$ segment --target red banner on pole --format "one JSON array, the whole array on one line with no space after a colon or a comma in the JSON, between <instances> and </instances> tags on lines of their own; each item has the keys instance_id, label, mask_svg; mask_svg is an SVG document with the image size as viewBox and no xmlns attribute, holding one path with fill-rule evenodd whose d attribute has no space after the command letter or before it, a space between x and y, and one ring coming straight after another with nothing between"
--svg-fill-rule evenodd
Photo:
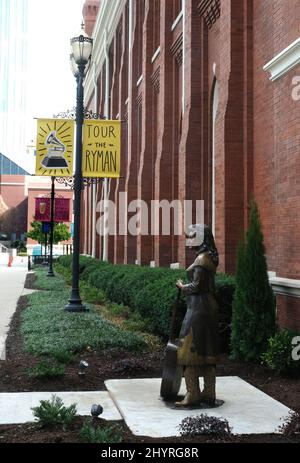
<instances>
[{"instance_id":1,"label":"red banner on pole","mask_svg":"<svg viewBox=\"0 0 300 463\"><path fill-rule=\"evenodd\" d=\"M55 222L69 222L70 216L70 199L66 198L56 198L55 201Z\"/></svg>"},{"instance_id":2,"label":"red banner on pole","mask_svg":"<svg viewBox=\"0 0 300 463\"><path fill-rule=\"evenodd\" d=\"M70 198L55 198L54 207L54 222L70 222ZM51 198L35 198L35 220L42 222L51 222Z\"/></svg>"}]
</instances>

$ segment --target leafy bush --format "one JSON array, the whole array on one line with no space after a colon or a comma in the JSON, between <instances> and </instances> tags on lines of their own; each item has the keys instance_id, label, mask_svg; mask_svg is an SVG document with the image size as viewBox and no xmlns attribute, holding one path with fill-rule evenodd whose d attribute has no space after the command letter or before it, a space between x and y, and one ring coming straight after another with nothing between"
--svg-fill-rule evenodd
<instances>
[{"instance_id":1,"label":"leafy bush","mask_svg":"<svg viewBox=\"0 0 300 463\"><path fill-rule=\"evenodd\" d=\"M101 425L96 427L90 420L86 420L83 426L80 431L80 436L84 442L89 443L118 443L122 442L122 434L121 429L117 426L105 426Z\"/></svg>"},{"instance_id":2,"label":"leafy bush","mask_svg":"<svg viewBox=\"0 0 300 463\"><path fill-rule=\"evenodd\" d=\"M187 436L194 437L200 435L213 435L216 437L226 437L232 435L230 426L227 420L205 414L200 415L183 419L179 426L181 436Z\"/></svg>"},{"instance_id":3,"label":"leafy bush","mask_svg":"<svg viewBox=\"0 0 300 463\"><path fill-rule=\"evenodd\" d=\"M90 286L98 289L111 301L130 308L136 322L142 323L144 328L149 332L167 338L169 334L172 305L176 297L177 290L175 286L177 279L186 280L186 273L184 269L152 268L144 266L128 265L115 265L92 258L81 257L81 268L84 268L81 274L81 280ZM231 307L235 288L235 279L231 276L219 273L216 277L216 297L220 310L220 331L223 351L227 351L229 346L231 317L232 311ZM61 256L58 263L66 268L70 266L72 256ZM183 318L185 311L185 300L183 299L180 304Z\"/></svg>"},{"instance_id":4,"label":"leafy bush","mask_svg":"<svg viewBox=\"0 0 300 463\"><path fill-rule=\"evenodd\" d=\"M240 244L238 251L237 269L236 276L236 289L234 297L233 306L231 348L233 358L248 361L258 361L263 353L266 349L268 338L275 334L275 298L268 278L266 257L258 209L254 200L251 205L249 227L246 236L246 242Z\"/></svg>"},{"instance_id":5,"label":"leafy bush","mask_svg":"<svg viewBox=\"0 0 300 463\"><path fill-rule=\"evenodd\" d=\"M36 418L36 420L41 426L51 428L61 424L64 430L65 429L72 424L76 416L77 411L76 404L73 404L69 407L65 407L61 398L60 398L53 394L51 401L45 400L41 400L39 406L32 408L34 417Z\"/></svg>"},{"instance_id":6,"label":"leafy bush","mask_svg":"<svg viewBox=\"0 0 300 463\"><path fill-rule=\"evenodd\" d=\"M83 281L81 282L80 283L80 292L84 300L85 301L89 303L101 305L105 303L106 299L105 294L100 290L94 287Z\"/></svg>"},{"instance_id":7,"label":"leafy bush","mask_svg":"<svg viewBox=\"0 0 300 463\"><path fill-rule=\"evenodd\" d=\"M65 373L65 367L62 365L55 365L47 360L43 360L33 367L28 369L27 371L29 376L31 377L38 378L55 378L63 376Z\"/></svg>"},{"instance_id":8,"label":"leafy bush","mask_svg":"<svg viewBox=\"0 0 300 463\"><path fill-rule=\"evenodd\" d=\"M294 347L292 343L294 337L298 336L300 335L296 331L284 330L269 338L268 343L268 348L266 352L261 356L262 360L270 369L275 370L278 374L300 373L300 360L295 361L292 357L292 351Z\"/></svg>"},{"instance_id":9,"label":"leafy bush","mask_svg":"<svg viewBox=\"0 0 300 463\"><path fill-rule=\"evenodd\" d=\"M12 242L11 243L10 247L13 248L17 249L18 253L19 256L20 254L21 253L25 253L23 254L27 255L27 249L24 241L22 240L16 240Z\"/></svg>"}]
</instances>

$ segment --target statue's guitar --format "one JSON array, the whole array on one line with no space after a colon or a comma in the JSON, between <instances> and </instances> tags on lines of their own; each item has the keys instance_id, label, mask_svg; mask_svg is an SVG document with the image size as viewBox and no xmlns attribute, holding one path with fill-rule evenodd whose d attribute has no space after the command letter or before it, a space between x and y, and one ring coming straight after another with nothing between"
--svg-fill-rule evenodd
<instances>
[{"instance_id":1,"label":"statue's guitar","mask_svg":"<svg viewBox=\"0 0 300 463\"><path fill-rule=\"evenodd\" d=\"M180 389L182 379L183 371L182 367L177 364L178 334L178 325L179 309L179 304L181 291L182 290L178 289L176 300L174 301L172 311L172 317L170 335L169 341L166 348L164 366L162 375L162 379L160 393L161 397L165 400L172 400L176 399Z\"/></svg>"}]
</instances>

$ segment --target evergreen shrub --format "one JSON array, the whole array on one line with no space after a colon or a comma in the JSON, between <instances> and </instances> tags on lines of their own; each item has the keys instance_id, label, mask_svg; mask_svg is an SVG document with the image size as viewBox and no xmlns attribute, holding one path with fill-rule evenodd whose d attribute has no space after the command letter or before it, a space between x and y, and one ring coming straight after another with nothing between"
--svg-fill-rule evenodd
<instances>
[{"instance_id":1,"label":"evergreen shrub","mask_svg":"<svg viewBox=\"0 0 300 463\"><path fill-rule=\"evenodd\" d=\"M182 269L173 269L161 267L153 268L142 266L120 264L116 265L91 258L81 257L81 269L84 268L81 274L81 280L103 292L110 301L127 306L144 320L148 332L167 338L169 335L172 306L177 294L176 282L179 278L187 281L186 271ZM222 350L227 352L229 345L233 294L235 290L235 277L219 273L216 276L216 298L218 302L220 311L220 327ZM59 265L69 267L71 263L71 256L63 256L59 258ZM180 306L183 318L186 309L185 298L182 298Z\"/></svg>"},{"instance_id":2,"label":"evergreen shrub","mask_svg":"<svg viewBox=\"0 0 300 463\"><path fill-rule=\"evenodd\" d=\"M245 242L241 242L238 249L237 267L236 276L236 289L233 302L231 345L232 358L247 361L259 361L263 352L265 352L268 344L268 339L275 334L275 298L269 280L267 270L267 266L259 213L256 203L252 200L250 212L249 226L246 236Z\"/></svg>"}]
</instances>

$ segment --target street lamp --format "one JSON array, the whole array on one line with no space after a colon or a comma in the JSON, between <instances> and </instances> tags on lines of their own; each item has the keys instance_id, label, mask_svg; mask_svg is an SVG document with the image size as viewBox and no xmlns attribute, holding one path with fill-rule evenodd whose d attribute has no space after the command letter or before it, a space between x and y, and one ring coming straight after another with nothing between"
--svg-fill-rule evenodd
<instances>
[{"instance_id":1,"label":"street lamp","mask_svg":"<svg viewBox=\"0 0 300 463\"><path fill-rule=\"evenodd\" d=\"M70 57L71 61L71 68L77 82L76 128L76 154L74 182L74 227L73 250L72 275L72 288L69 302L65 307L65 311L76 312L83 312L88 310L82 302L79 291L79 266L80 244L80 218L81 200L82 178L82 129L84 117L84 108L83 104L84 96L83 82L91 57L93 44L93 40L86 34L82 27L79 35L71 39L71 43L72 53Z\"/></svg>"}]
</instances>

